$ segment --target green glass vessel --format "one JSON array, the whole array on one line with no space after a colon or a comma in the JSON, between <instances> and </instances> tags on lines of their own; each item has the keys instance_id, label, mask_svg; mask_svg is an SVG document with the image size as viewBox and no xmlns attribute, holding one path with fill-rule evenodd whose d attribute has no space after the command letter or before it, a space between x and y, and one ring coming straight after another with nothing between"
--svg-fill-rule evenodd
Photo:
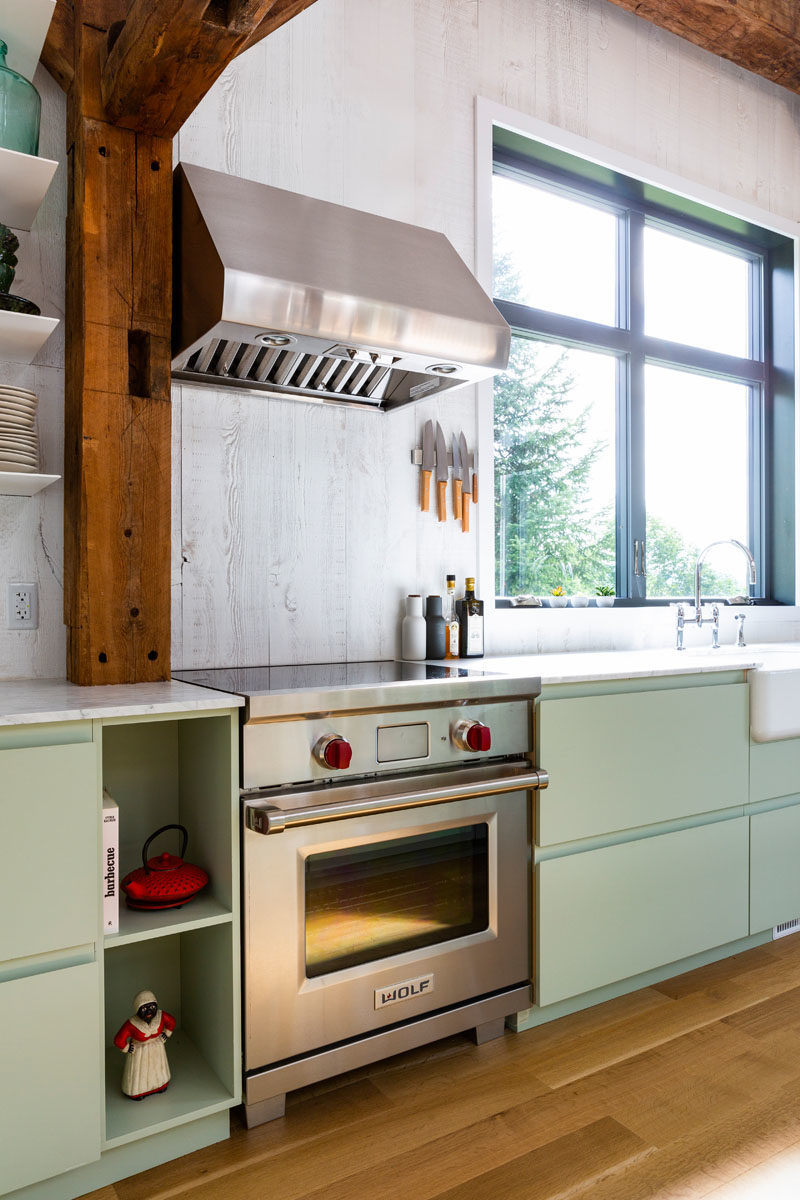
<instances>
[{"instance_id":1,"label":"green glass vessel","mask_svg":"<svg viewBox=\"0 0 800 1200\"><path fill-rule=\"evenodd\" d=\"M38 151L41 108L40 96L32 83L6 65L7 44L0 39L0 146L26 154L37 155Z\"/></svg>"}]
</instances>

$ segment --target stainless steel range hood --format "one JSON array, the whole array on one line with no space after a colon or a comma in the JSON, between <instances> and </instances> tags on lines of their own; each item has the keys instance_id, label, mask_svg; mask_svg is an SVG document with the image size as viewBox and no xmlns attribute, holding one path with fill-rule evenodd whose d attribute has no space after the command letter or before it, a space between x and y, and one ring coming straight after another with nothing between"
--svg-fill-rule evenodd
<instances>
[{"instance_id":1,"label":"stainless steel range hood","mask_svg":"<svg viewBox=\"0 0 800 1200\"><path fill-rule=\"evenodd\" d=\"M175 173L175 247L173 373L176 378L276 393L301 399L352 404L386 410L490 377L507 366L510 341L508 326L446 238L431 231L188 164L180 164Z\"/></svg>"}]
</instances>

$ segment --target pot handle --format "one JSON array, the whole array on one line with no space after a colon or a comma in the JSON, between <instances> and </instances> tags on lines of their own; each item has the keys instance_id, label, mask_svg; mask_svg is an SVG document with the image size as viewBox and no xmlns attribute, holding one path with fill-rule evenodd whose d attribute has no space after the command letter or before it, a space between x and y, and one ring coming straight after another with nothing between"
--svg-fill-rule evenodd
<instances>
[{"instance_id":1,"label":"pot handle","mask_svg":"<svg viewBox=\"0 0 800 1200\"><path fill-rule=\"evenodd\" d=\"M177 824L168 824L157 829L146 841L143 847L142 856L142 860L145 872L149 874L147 862L147 852L150 845L160 834L170 829L177 829L181 831L182 835L182 843L179 855L180 859L184 859L188 843L188 831L183 825Z\"/></svg>"}]
</instances>

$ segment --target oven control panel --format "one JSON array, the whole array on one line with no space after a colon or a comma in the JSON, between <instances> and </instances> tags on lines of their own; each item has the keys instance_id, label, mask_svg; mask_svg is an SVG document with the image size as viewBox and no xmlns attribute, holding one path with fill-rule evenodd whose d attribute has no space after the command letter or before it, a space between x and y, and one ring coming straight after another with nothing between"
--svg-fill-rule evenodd
<instances>
[{"instance_id":1,"label":"oven control panel","mask_svg":"<svg viewBox=\"0 0 800 1200\"><path fill-rule=\"evenodd\" d=\"M243 728L243 788L250 789L427 767L472 764L490 758L531 753L533 746L533 702L516 699L398 711L320 715L292 721L274 720L247 722Z\"/></svg>"}]
</instances>

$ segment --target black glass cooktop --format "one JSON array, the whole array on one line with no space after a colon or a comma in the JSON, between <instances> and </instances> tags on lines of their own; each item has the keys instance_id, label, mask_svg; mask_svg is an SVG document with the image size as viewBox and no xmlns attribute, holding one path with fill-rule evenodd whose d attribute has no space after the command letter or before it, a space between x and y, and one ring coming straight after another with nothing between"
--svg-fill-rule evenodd
<instances>
[{"instance_id":1,"label":"black glass cooktop","mask_svg":"<svg viewBox=\"0 0 800 1200\"><path fill-rule=\"evenodd\" d=\"M321 691L357 688L369 688L415 682L498 678L496 673L457 663L434 663L386 661L263 667L247 667L173 671L173 678L197 685L245 696L263 695L286 692Z\"/></svg>"}]
</instances>

